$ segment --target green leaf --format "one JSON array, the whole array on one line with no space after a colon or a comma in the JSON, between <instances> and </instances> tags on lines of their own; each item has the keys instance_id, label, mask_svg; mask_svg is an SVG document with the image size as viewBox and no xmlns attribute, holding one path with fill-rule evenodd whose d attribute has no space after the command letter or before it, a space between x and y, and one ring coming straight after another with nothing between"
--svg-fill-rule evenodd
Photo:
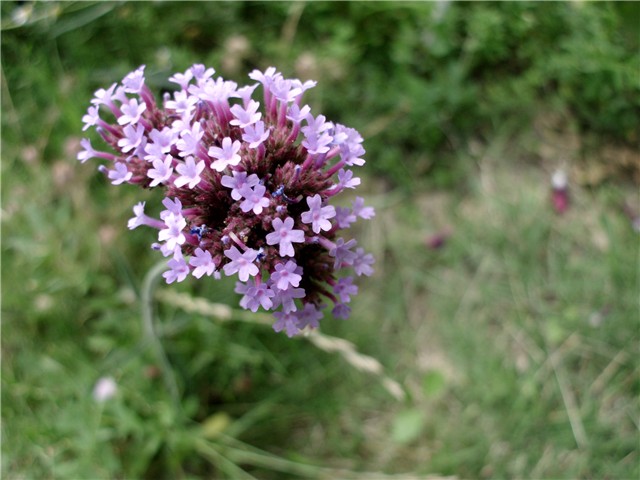
<instances>
[{"instance_id":1,"label":"green leaf","mask_svg":"<svg viewBox=\"0 0 640 480\"><path fill-rule=\"evenodd\" d=\"M221 433L229 426L231 422L231 417L227 413L223 412L218 412L205 419L202 425L202 432L204 437L208 439L212 439Z\"/></svg>"},{"instance_id":2,"label":"green leaf","mask_svg":"<svg viewBox=\"0 0 640 480\"><path fill-rule=\"evenodd\" d=\"M398 413L393 424L392 435L392 440L397 443L404 444L410 443L418 438L424 426L425 420L425 413L416 409L409 409Z\"/></svg>"},{"instance_id":3,"label":"green leaf","mask_svg":"<svg viewBox=\"0 0 640 480\"><path fill-rule=\"evenodd\" d=\"M423 392L427 395L433 396L438 394L442 392L446 385L446 380L444 376L441 371L435 370L431 370L426 373L423 379Z\"/></svg>"}]
</instances>

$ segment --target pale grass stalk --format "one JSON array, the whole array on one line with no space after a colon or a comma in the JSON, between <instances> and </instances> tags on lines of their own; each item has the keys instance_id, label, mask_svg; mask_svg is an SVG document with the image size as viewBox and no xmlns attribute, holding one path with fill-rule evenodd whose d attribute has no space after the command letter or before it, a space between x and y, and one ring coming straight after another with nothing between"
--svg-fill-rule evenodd
<instances>
[{"instance_id":1,"label":"pale grass stalk","mask_svg":"<svg viewBox=\"0 0 640 480\"><path fill-rule=\"evenodd\" d=\"M556 357L552 356L550 358L552 367L557 381L569 420L572 429L573 435L577 445L580 449L584 449L587 445L588 441L586 433L580 414L579 408L575 397L565 377L563 371L558 367Z\"/></svg>"},{"instance_id":2,"label":"pale grass stalk","mask_svg":"<svg viewBox=\"0 0 640 480\"><path fill-rule=\"evenodd\" d=\"M346 362L358 370L377 375L381 378L382 385L396 400L401 401L405 398L405 391L398 382L384 375L383 368L379 361L372 357L359 353L354 345L346 340L326 335L316 330L306 331L301 337L305 338L318 348L329 353L338 353L344 358ZM241 321L270 326L273 322L271 315L260 313L253 313L235 310L224 304L211 302L205 299L168 289L164 289L156 293L156 299L161 302L175 306L189 313L197 313L217 320L221 322L234 321Z\"/></svg>"},{"instance_id":3,"label":"pale grass stalk","mask_svg":"<svg viewBox=\"0 0 640 480\"><path fill-rule=\"evenodd\" d=\"M451 320L457 324L461 316L465 311L470 298L477 290L477 284L480 283L490 262L488 256L483 257L483 258L470 279L459 301L456 309Z\"/></svg>"},{"instance_id":4,"label":"pale grass stalk","mask_svg":"<svg viewBox=\"0 0 640 480\"><path fill-rule=\"evenodd\" d=\"M255 313L235 310L225 304L217 303L212 302L200 297L194 297L188 294L180 293L170 289L164 289L156 292L156 300L160 302L178 307L188 313L196 313L213 318L221 322L234 321L241 321L264 325L272 325L273 319L270 315L257 312Z\"/></svg>"},{"instance_id":5,"label":"pale grass stalk","mask_svg":"<svg viewBox=\"0 0 640 480\"><path fill-rule=\"evenodd\" d=\"M585 429L581 419L577 402L573 393L569 387L563 373L559 368L562 358L566 352L580 345L580 338L578 334L574 332L554 351L548 357L535 373L533 377L536 381L540 381L540 377L547 374L549 367L553 371L558 385L576 444L580 449L584 449L587 445L588 441Z\"/></svg>"},{"instance_id":6,"label":"pale grass stalk","mask_svg":"<svg viewBox=\"0 0 640 480\"><path fill-rule=\"evenodd\" d=\"M233 475L233 478L240 480L258 480L257 478L250 474L240 467L233 461L220 454L216 447L203 439L200 439L195 442L195 449L208 461L214 466L224 471Z\"/></svg>"},{"instance_id":7,"label":"pale grass stalk","mask_svg":"<svg viewBox=\"0 0 640 480\"><path fill-rule=\"evenodd\" d=\"M559 363L560 359L568 352L580 345L580 336L575 332L574 332L568 336L565 341L552 352L548 356L544 362L539 367L536 371L533 376L534 381L541 383L543 377L546 377L555 364Z\"/></svg>"},{"instance_id":8,"label":"pale grass stalk","mask_svg":"<svg viewBox=\"0 0 640 480\"><path fill-rule=\"evenodd\" d=\"M175 376L154 326L153 301L153 293L162 273L167 268L165 262L161 262L156 265L149 271L145 277L142 285L141 298L142 317L143 329L145 336L151 345L157 358L162 374L165 385L170 394L175 406L179 409L180 403L179 392Z\"/></svg>"},{"instance_id":9,"label":"pale grass stalk","mask_svg":"<svg viewBox=\"0 0 640 480\"><path fill-rule=\"evenodd\" d=\"M327 480L331 479L350 480L454 480L457 477L445 477L434 475L396 474L385 474L381 472L359 472L346 469L326 467L303 463L276 456L270 453L251 446L229 436L220 435L221 443L213 443L203 440L197 442L199 451L216 450L218 455L222 454L233 462L265 468L272 470L295 475L299 477Z\"/></svg>"},{"instance_id":10,"label":"pale grass stalk","mask_svg":"<svg viewBox=\"0 0 640 480\"><path fill-rule=\"evenodd\" d=\"M399 383L392 379L384 375L382 365L374 358L363 354L356 351L355 347L352 343L342 339L325 335L316 330L308 333L307 337L309 341L322 350L329 352L336 352L342 355L345 360L356 369L380 376L383 387L397 400L402 401L405 397L405 392Z\"/></svg>"},{"instance_id":11,"label":"pale grass stalk","mask_svg":"<svg viewBox=\"0 0 640 480\"><path fill-rule=\"evenodd\" d=\"M611 361L598 376L591 385L589 392L592 395L596 395L600 393L609 381L624 363L628 359L628 355L622 349Z\"/></svg>"}]
</instances>

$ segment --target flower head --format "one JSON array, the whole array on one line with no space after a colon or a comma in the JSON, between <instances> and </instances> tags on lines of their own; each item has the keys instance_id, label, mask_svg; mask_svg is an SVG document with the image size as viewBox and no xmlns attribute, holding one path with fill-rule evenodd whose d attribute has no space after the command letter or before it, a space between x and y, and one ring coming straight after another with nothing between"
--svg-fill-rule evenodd
<instances>
[{"instance_id":1,"label":"flower head","mask_svg":"<svg viewBox=\"0 0 640 480\"><path fill-rule=\"evenodd\" d=\"M94 158L106 164L99 167L114 184L136 184L143 188L157 188L165 193L158 219L145 213L146 204L139 201L127 226L131 229L143 225L157 230L157 241L151 244L167 258L167 270L163 275L167 283L180 282L191 276L200 279L204 277L237 276L236 292L240 294L240 306L254 312L260 309L275 312L274 329L292 336L307 328L317 328L327 308L337 318L346 318L350 311L349 303L358 290L353 278L372 274L374 259L344 233L357 219L370 219L376 213L358 196L349 207L334 202L342 191L358 187L361 182L351 170L364 164L362 138L356 130L330 121L324 115L314 114L302 100L305 91L314 86L316 82L286 78L273 67L248 74L255 83L243 87L215 75L215 70L198 64L169 78L177 89L157 103L145 82L144 65L127 75L121 83L97 91L83 119L83 130L95 129L108 147L96 149L85 138L77 158L81 162Z\"/></svg>"}]
</instances>

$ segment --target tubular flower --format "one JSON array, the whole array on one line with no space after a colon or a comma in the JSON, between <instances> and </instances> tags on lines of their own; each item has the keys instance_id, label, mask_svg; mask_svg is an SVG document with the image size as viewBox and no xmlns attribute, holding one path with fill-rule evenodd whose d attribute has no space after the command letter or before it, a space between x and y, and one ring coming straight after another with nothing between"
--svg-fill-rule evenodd
<instances>
[{"instance_id":1,"label":"tubular flower","mask_svg":"<svg viewBox=\"0 0 640 480\"><path fill-rule=\"evenodd\" d=\"M165 193L158 219L146 215L143 201L133 206L134 216L128 223L130 229L143 225L158 230L152 247L167 257L166 283L180 282L189 276L221 278L221 274L238 278L235 291L241 295L240 306L255 312L260 308L274 312L274 330L293 336L305 328L317 328L326 308L337 318L346 318L351 310L347 304L359 289L352 283L354 276L372 275L373 256L358 247L356 240L345 238L344 231L359 218L370 219L375 211L357 196L352 208L329 204L345 189L354 189L361 183L350 168L364 164L362 138L356 130L329 121L322 115L313 115L309 106L302 103L303 94L316 83L284 78L274 67L248 74L253 84L238 88L238 84L214 76L215 70L198 64L169 78L178 89L158 103L145 81L144 65L126 76L121 83L97 91L83 120L83 130L95 129L109 148L105 152L94 149L86 138L77 159L83 163L92 158L109 163L98 167L113 184L134 184L147 189L160 189Z\"/></svg>"}]
</instances>

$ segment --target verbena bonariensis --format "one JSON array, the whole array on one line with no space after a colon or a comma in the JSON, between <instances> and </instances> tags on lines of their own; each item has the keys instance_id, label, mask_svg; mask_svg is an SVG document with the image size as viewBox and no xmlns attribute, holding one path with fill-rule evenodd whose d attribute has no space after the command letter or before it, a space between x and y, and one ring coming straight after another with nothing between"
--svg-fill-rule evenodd
<instances>
[{"instance_id":1,"label":"verbena bonariensis","mask_svg":"<svg viewBox=\"0 0 640 480\"><path fill-rule=\"evenodd\" d=\"M118 84L96 91L84 120L84 130L94 127L112 151L97 151L86 138L77 159L83 162L94 157L111 163L98 167L115 185L134 184L144 188L162 188L165 196L158 219L145 214L145 201L135 205L127 227L149 226L158 230L157 242L151 245L169 259L164 277L168 283L183 281L188 276L238 276L235 291L242 295L240 306L255 312L261 307L275 312L274 329L293 336L305 328L317 328L328 303L335 318L348 318L350 298L359 291L350 274L337 276L342 271L371 276L374 259L352 240L339 234L359 218L368 219L374 215L373 208L365 206L362 198L356 196L350 208L330 205L336 195L361 183L349 167L364 165L362 138L356 130L326 120L323 115L313 116L309 106L302 104L303 93L317 82L286 79L272 67L263 72L255 70L248 75L255 83L239 88L237 83L214 77L214 70L198 64L168 79L179 86L158 105L144 79L144 65L129 74ZM251 97L261 84L263 93L262 103Z\"/></svg>"}]
</instances>

